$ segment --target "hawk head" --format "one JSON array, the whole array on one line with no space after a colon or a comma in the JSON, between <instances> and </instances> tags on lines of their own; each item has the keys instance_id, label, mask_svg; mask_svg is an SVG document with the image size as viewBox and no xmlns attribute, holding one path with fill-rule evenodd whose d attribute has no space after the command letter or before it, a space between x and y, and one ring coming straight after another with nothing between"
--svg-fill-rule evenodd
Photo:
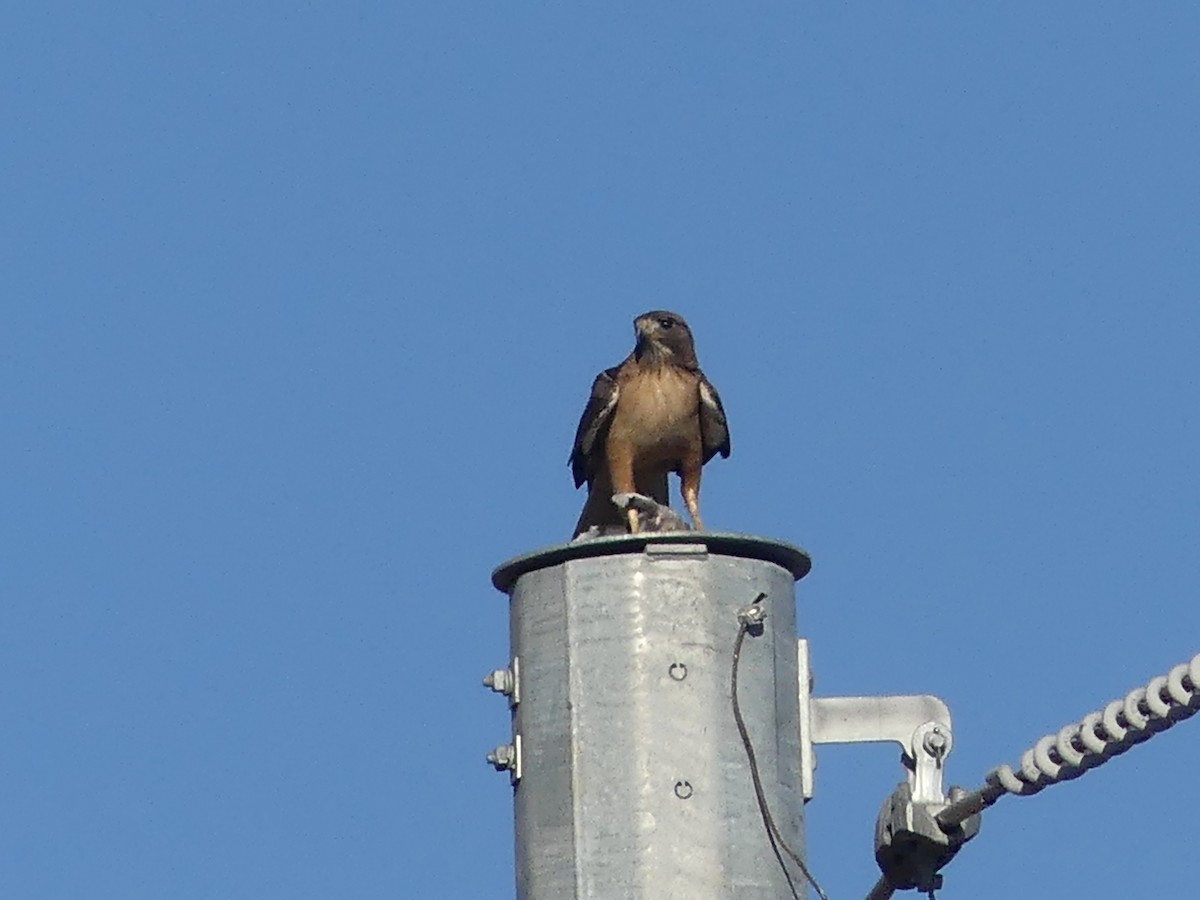
<instances>
[{"instance_id":1,"label":"hawk head","mask_svg":"<svg viewBox=\"0 0 1200 900\"><path fill-rule=\"evenodd\" d=\"M698 365L691 331L683 317L676 313L660 310L656 310L639 315L634 321L637 340L635 354L638 359L658 363L669 363L695 369Z\"/></svg>"}]
</instances>

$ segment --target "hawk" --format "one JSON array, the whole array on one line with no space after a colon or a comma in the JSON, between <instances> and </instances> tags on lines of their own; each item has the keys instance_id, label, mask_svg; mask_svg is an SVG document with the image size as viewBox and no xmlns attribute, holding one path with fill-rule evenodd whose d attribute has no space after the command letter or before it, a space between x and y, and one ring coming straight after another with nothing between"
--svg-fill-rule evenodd
<instances>
[{"instance_id":1,"label":"hawk","mask_svg":"<svg viewBox=\"0 0 1200 900\"><path fill-rule=\"evenodd\" d=\"M636 346L620 365L601 372L595 379L589 399L578 426L570 460L576 488L587 482L589 494L575 529L575 537L595 526L602 532L626 527L632 534L641 530L637 510L631 506L623 514L612 501L613 494L634 493L646 495L664 506L668 506L668 472L680 474L681 492L695 529L703 530L699 501L702 466L717 454L727 458L731 450L729 429L719 395L699 367L690 327L679 314L662 310L644 313L635 319Z\"/></svg>"}]
</instances>

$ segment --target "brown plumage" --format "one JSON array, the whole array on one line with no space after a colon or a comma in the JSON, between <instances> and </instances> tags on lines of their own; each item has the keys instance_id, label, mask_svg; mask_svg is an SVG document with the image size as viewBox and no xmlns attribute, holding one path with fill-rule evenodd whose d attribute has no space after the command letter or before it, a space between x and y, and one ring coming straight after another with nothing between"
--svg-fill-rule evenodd
<instances>
[{"instance_id":1,"label":"brown plumage","mask_svg":"<svg viewBox=\"0 0 1200 900\"><path fill-rule=\"evenodd\" d=\"M665 311L651 311L634 319L637 341L633 352L619 365L601 372L593 383L591 395L579 423L570 460L576 487L588 483L588 497L575 529L576 536L596 525L603 531L626 527L634 533L639 529L636 513L623 514L611 501L613 493L641 493L664 505L668 504L667 473L680 474L682 495L696 530L703 528L698 501L702 466L718 453L727 458L731 451L728 426L718 393L699 368L691 332L681 315Z\"/></svg>"}]
</instances>

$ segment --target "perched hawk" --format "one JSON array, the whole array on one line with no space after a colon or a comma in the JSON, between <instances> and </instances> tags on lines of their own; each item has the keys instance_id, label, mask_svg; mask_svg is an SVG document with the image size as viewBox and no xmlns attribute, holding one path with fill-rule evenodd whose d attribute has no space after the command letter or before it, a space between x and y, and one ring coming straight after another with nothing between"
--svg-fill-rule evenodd
<instances>
[{"instance_id":1,"label":"perched hawk","mask_svg":"<svg viewBox=\"0 0 1200 900\"><path fill-rule=\"evenodd\" d=\"M576 537L595 525L603 532L627 528L632 532L640 530L637 512L632 508L623 514L611 500L615 493L640 493L668 506L668 472L679 473L683 498L696 530L703 529L699 505L701 467L718 453L728 458L731 447L727 422L718 393L699 368L691 332L681 315L665 311L651 311L634 319L637 342L633 351L620 365L601 372L593 383L591 395L579 423L570 460L576 487L588 483L588 497L575 529Z\"/></svg>"}]
</instances>

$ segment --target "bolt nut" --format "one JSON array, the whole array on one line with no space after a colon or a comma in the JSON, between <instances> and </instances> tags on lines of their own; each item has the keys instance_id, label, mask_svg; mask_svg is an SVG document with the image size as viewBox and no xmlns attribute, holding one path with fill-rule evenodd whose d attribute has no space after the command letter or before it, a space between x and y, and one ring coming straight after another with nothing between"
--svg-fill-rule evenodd
<instances>
[{"instance_id":1,"label":"bolt nut","mask_svg":"<svg viewBox=\"0 0 1200 900\"><path fill-rule=\"evenodd\" d=\"M512 744L505 744L496 746L487 756L486 759L496 770L501 772L515 768L516 757L515 748Z\"/></svg>"},{"instance_id":2,"label":"bolt nut","mask_svg":"<svg viewBox=\"0 0 1200 900\"><path fill-rule=\"evenodd\" d=\"M494 692L506 695L512 695L515 685L515 681L511 669L506 668L494 670L483 678L483 684L488 687Z\"/></svg>"},{"instance_id":3,"label":"bolt nut","mask_svg":"<svg viewBox=\"0 0 1200 900\"><path fill-rule=\"evenodd\" d=\"M754 604L745 608L738 613L738 621L742 624L748 627L754 627L762 624L765 617L765 611L761 605Z\"/></svg>"},{"instance_id":4,"label":"bolt nut","mask_svg":"<svg viewBox=\"0 0 1200 900\"><path fill-rule=\"evenodd\" d=\"M935 728L929 732L924 736L923 743L924 749L931 755L936 758L940 758L945 755L948 745L946 737L940 730Z\"/></svg>"}]
</instances>

